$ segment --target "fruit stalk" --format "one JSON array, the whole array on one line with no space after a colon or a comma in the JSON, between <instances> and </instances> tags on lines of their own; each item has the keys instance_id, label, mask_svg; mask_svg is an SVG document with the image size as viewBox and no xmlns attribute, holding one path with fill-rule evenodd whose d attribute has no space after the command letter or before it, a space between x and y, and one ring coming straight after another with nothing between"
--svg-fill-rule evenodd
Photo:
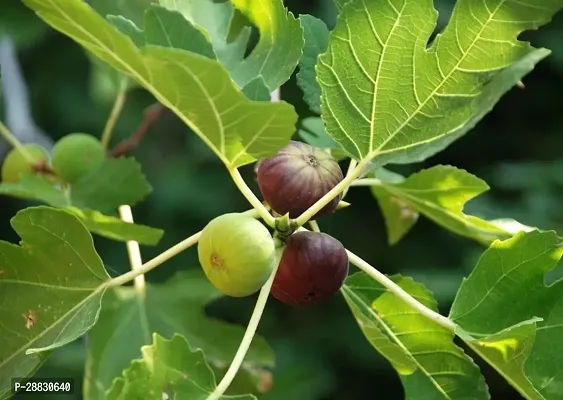
<instances>
[{"instance_id":1,"label":"fruit stalk","mask_svg":"<svg viewBox=\"0 0 563 400\"><path fill-rule=\"evenodd\" d=\"M229 172L234 182L240 191L249 202L259 214L264 221L267 225L273 228L275 227L275 219L264 205L252 191L246 183L237 168L229 168Z\"/></svg>"},{"instance_id":2,"label":"fruit stalk","mask_svg":"<svg viewBox=\"0 0 563 400\"><path fill-rule=\"evenodd\" d=\"M261 289L256 303L242 340L232 362L223 378L212 393L208 396L206 400L219 400L231 384L241 366L243 361L255 335L257 327L260 321L267 302L274 279L279 265L279 261L283 252L283 247L276 248L276 259L274 268L269 278Z\"/></svg>"},{"instance_id":3,"label":"fruit stalk","mask_svg":"<svg viewBox=\"0 0 563 400\"><path fill-rule=\"evenodd\" d=\"M358 163L358 164L352 171L345 176L343 180L342 180L307 210L303 213L295 220L298 226L303 226L307 222L324 207L347 188L351 185L350 184L360 176L366 164L371 160L367 158Z\"/></svg>"},{"instance_id":4,"label":"fruit stalk","mask_svg":"<svg viewBox=\"0 0 563 400\"><path fill-rule=\"evenodd\" d=\"M30 163L34 163L34 159L26 150L23 145L1 120L0 122L0 134L11 146L19 151Z\"/></svg>"},{"instance_id":5,"label":"fruit stalk","mask_svg":"<svg viewBox=\"0 0 563 400\"><path fill-rule=\"evenodd\" d=\"M155 268L182 252L194 245L198 243L201 232L200 231L183 240L142 265L138 269L133 270L114 278L106 282L106 287L109 288L117 287L134 280L137 276L145 274ZM253 209L242 213L256 218L259 217L258 213Z\"/></svg>"}]
</instances>

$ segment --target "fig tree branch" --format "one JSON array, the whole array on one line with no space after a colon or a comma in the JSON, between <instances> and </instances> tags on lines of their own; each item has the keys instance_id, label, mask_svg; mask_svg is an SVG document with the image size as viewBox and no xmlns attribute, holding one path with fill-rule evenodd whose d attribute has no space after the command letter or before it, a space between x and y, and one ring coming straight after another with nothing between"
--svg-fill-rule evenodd
<instances>
[{"instance_id":1,"label":"fig tree branch","mask_svg":"<svg viewBox=\"0 0 563 400\"><path fill-rule=\"evenodd\" d=\"M142 265L138 268L116 277L106 282L106 287L110 288L117 287L134 280L137 276L145 274L194 245L198 243L201 232L200 231L183 240ZM243 214L251 216L254 218L260 218L259 214L253 209L243 212Z\"/></svg>"},{"instance_id":2,"label":"fig tree branch","mask_svg":"<svg viewBox=\"0 0 563 400\"><path fill-rule=\"evenodd\" d=\"M348 250L347 250L349 261L386 288L395 295L410 306L419 313L443 327L455 333L456 328L456 324L444 316L428 308L422 304L384 274L380 272L358 256Z\"/></svg>"},{"instance_id":3,"label":"fig tree branch","mask_svg":"<svg viewBox=\"0 0 563 400\"><path fill-rule=\"evenodd\" d=\"M120 142L108 153L108 157L115 158L131 153L141 142L148 132L150 128L164 113L166 109L163 105L157 102L146 108L143 113L143 120L130 137Z\"/></svg>"},{"instance_id":4,"label":"fig tree branch","mask_svg":"<svg viewBox=\"0 0 563 400\"><path fill-rule=\"evenodd\" d=\"M433 321L443 327L455 333L456 328L456 324L446 317L430 309L421 303L385 275L355 254L346 249L350 263L361 269L361 270L383 286L400 299L406 303L423 316ZM307 231L306 228L300 227L297 231Z\"/></svg>"}]
</instances>

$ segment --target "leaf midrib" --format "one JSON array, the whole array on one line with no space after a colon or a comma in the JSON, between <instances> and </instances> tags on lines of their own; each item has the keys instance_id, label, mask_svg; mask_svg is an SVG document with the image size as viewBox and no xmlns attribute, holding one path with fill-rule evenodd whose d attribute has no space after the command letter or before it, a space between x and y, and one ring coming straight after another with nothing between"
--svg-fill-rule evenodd
<instances>
[{"instance_id":1,"label":"leaf midrib","mask_svg":"<svg viewBox=\"0 0 563 400\"><path fill-rule=\"evenodd\" d=\"M401 125L386 139L382 143L382 144L375 149L370 149L370 154L365 158L372 159L378 154L382 153L382 149L401 132L402 129L409 124L412 119L417 116L420 111L424 108L429 101L435 97L438 92L457 70L461 64L469 54L473 47L477 42L497 12L504 4L507 0L501 0L493 12L490 12L487 20L476 35L471 43L455 65L436 87L427 97ZM398 151L402 149L402 147L398 147L392 150L394 151ZM416 79L416 74L413 72L413 80ZM406 147L416 146L413 144ZM373 132L371 136L373 139Z\"/></svg>"}]
</instances>

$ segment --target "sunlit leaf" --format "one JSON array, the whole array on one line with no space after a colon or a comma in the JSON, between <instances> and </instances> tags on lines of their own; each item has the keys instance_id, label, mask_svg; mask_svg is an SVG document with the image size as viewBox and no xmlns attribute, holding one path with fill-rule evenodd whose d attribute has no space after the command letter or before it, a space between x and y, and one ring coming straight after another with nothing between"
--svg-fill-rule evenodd
<instances>
[{"instance_id":1,"label":"sunlit leaf","mask_svg":"<svg viewBox=\"0 0 563 400\"><path fill-rule=\"evenodd\" d=\"M347 278L346 283L342 290L343 295L366 338L382 355L388 359L401 378L405 390L406 400L430 399L471 400L489 399L488 389L477 365L457 346L453 343L454 333L419 313L406 303L363 272L359 272ZM437 311L437 305L431 294L420 284L409 278L393 275L392 280L408 293L430 309Z\"/></svg>"},{"instance_id":2,"label":"sunlit leaf","mask_svg":"<svg viewBox=\"0 0 563 400\"><path fill-rule=\"evenodd\" d=\"M140 50L136 48L131 40L116 29L81 0L24 0L25 4L34 9L38 15L54 28L69 36L93 53L126 75L137 81L164 105L178 115L219 157L229 167L240 166L254 161L258 158L271 156L280 148L287 144L294 131L297 118L294 108L285 102L268 103L249 101L239 90L219 62L187 51L156 46L147 46Z\"/></svg>"},{"instance_id":3,"label":"sunlit leaf","mask_svg":"<svg viewBox=\"0 0 563 400\"><path fill-rule=\"evenodd\" d=\"M395 183L380 181L370 188L381 206L385 219L390 243L395 243L409 231L416 221L419 213L445 228L454 232L459 235L475 239L487 244L496 239L510 237L511 233L500 226L480 218L462 213L464 205L470 200L488 190L489 186L482 180L464 170L449 166L438 165L434 167L420 171L410 176L406 180Z\"/></svg>"},{"instance_id":4,"label":"sunlit leaf","mask_svg":"<svg viewBox=\"0 0 563 400\"><path fill-rule=\"evenodd\" d=\"M105 288L104 282L110 279L93 245L92 238L83 224L73 215L66 211L43 206L23 209L11 221L11 225L22 240L20 246L0 240L0 351L0 399L10 394L12 377L26 377L31 375L40 367L49 351L73 341L88 331L96 322Z\"/></svg>"},{"instance_id":5,"label":"sunlit leaf","mask_svg":"<svg viewBox=\"0 0 563 400\"><path fill-rule=\"evenodd\" d=\"M549 287L544 284L544 274L554 268L563 254L563 248L555 232L519 232L508 240L494 242L488 250L484 252L472 273L462 284L455 298L449 318L459 325L460 337L504 375L515 388L528 399L560 399L563 394L563 347L559 339L563 333L563 281L559 281Z\"/></svg>"},{"instance_id":6,"label":"sunlit leaf","mask_svg":"<svg viewBox=\"0 0 563 400\"><path fill-rule=\"evenodd\" d=\"M257 77L261 77L270 91L275 90L288 80L295 69L302 53L303 43L303 30L298 20L285 8L282 0L231 0L232 4L252 22L256 25L259 31L260 37L258 42L251 52L232 72L233 79L242 87Z\"/></svg>"},{"instance_id":7,"label":"sunlit leaf","mask_svg":"<svg viewBox=\"0 0 563 400\"><path fill-rule=\"evenodd\" d=\"M175 334L168 340L157 334L152 334L152 345L141 347L142 358L133 361L130 366L123 372L123 376L115 380L107 395L107 400L131 400L138 399L155 400L168 399L205 400L216 387L215 376L205 360L203 351L192 349L186 338L179 334ZM246 400L257 400L253 395L243 395L239 396L222 396L221 399Z\"/></svg>"},{"instance_id":8,"label":"sunlit leaf","mask_svg":"<svg viewBox=\"0 0 563 400\"><path fill-rule=\"evenodd\" d=\"M194 348L198 348L204 351L208 363L215 368L220 369L231 362L244 333L244 327L231 324L206 316L204 307L221 296L198 269L177 276L164 284L147 284L146 291L142 296L133 288L119 288L106 293L101 314L98 322L89 335L88 359L86 371L85 392L89 399L105 399L104 394L114 379L121 375L121 371L128 366L133 359L140 356L140 346L151 344L151 334L156 333L168 337L178 333L186 337ZM274 367L274 354L262 337L256 335L247 354L240 376L247 376L253 373L255 369Z\"/></svg>"},{"instance_id":9,"label":"sunlit leaf","mask_svg":"<svg viewBox=\"0 0 563 400\"><path fill-rule=\"evenodd\" d=\"M322 114L328 133L352 156L358 159L373 159L380 165L387 163L406 163L422 160L440 150L462 135L490 110L499 98L550 51L536 50L527 43L516 39L521 32L543 26L563 5L559 0L548 0L537 6L534 0L506 0L492 3L463 0L457 1L450 21L446 28L427 46L436 24L437 13L431 0L399 0L379 1L351 0L343 6L335 29L331 32L328 51L319 57L317 76L322 92ZM503 70L519 60L521 64L504 74Z\"/></svg>"}]
</instances>

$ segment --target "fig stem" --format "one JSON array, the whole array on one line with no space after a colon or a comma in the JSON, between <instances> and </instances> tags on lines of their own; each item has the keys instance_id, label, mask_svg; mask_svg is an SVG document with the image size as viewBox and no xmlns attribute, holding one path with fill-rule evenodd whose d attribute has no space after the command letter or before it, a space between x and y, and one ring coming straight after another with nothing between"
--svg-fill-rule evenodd
<instances>
[{"instance_id":1,"label":"fig stem","mask_svg":"<svg viewBox=\"0 0 563 400\"><path fill-rule=\"evenodd\" d=\"M364 179L359 179L352 182L350 186L377 186L382 184L382 180L375 178L362 178Z\"/></svg>"},{"instance_id":2,"label":"fig stem","mask_svg":"<svg viewBox=\"0 0 563 400\"><path fill-rule=\"evenodd\" d=\"M35 163L33 158L26 149L23 145L18 139L2 121L0 121L0 134L12 147L16 149L25 157L27 161L31 163Z\"/></svg>"},{"instance_id":3,"label":"fig stem","mask_svg":"<svg viewBox=\"0 0 563 400\"><path fill-rule=\"evenodd\" d=\"M318 225L317 221L313 220L311 220L308 222L310 226L312 231L317 232L321 232L320 229L319 225Z\"/></svg>"},{"instance_id":4,"label":"fig stem","mask_svg":"<svg viewBox=\"0 0 563 400\"><path fill-rule=\"evenodd\" d=\"M106 282L106 287L109 288L117 287L134 280L138 275L143 275L184 251L194 245L198 243L201 232L200 231L183 240L142 265L138 268L116 277ZM255 209L251 209L242 213L242 214L251 216L254 218L260 218Z\"/></svg>"},{"instance_id":5,"label":"fig stem","mask_svg":"<svg viewBox=\"0 0 563 400\"><path fill-rule=\"evenodd\" d=\"M252 191L249 186L245 182L237 168L228 168L230 174L235 184L239 190L259 214L260 216L265 222L268 225L272 228L275 228L275 219L264 205Z\"/></svg>"},{"instance_id":6,"label":"fig stem","mask_svg":"<svg viewBox=\"0 0 563 400\"><path fill-rule=\"evenodd\" d=\"M353 173L355 169L357 166L357 160L351 158L349 163L346 175L347 176ZM349 189L349 185L343 192L342 200L347 194Z\"/></svg>"},{"instance_id":7,"label":"fig stem","mask_svg":"<svg viewBox=\"0 0 563 400\"><path fill-rule=\"evenodd\" d=\"M107 149L117 121L123 109L125 103L127 91L127 78L123 78L120 83L119 89L116 96L111 110L102 133L101 139L101 143L104 149L108 150Z\"/></svg>"},{"instance_id":8,"label":"fig stem","mask_svg":"<svg viewBox=\"0 0 563 400\"><path fill-rule=\"evenodd\" d=\"M126 243L130 264L133 271L139 270L143 266L139 243L135 241L127 241ZM134 223L131 207L128 205L121 205L118 209L121 219L125 222L130 223ZM144 293L146 285L145 282L144 274L140 274L134 278L134 285L136 290L140 292Z\"/></svg>"},{"instance_id":9,"label":"fig stem","mask_svg":"<svg viewBox=\"0 0 563 400\"><path fill-rule=\"evenodd\" d=\"M455 333L456 329L456 324L446 317L428 308L413 297L385 275L358 256L346 249L348 255L349 261L386 288L400 299L406 303L422 315L443 327Z\"/></svg>"},{"instance_id":10,"label":"fig stem","mask_svg":"<svg viewBox=\"0 0 563 400\"><path fill-rule=\"evenodd\" d=\"M350 184L360 176L363 171L366 164L371 160L367 158L357 164L353 170L348 172L342 181L341 181L328 192L295 220L298 226L303 226L308 221L324 207L337 196L350 186Z\"/></svg>"},{"instance_id":11,"label":"fig stem","mask_svg":"<svg viewBox=\"0 0 563 400\"><path fill-rule=\"evenodd\" d=\"M269 278L261 289L256 303L245 332L238 349L226 373L213 392L208 396L206 400L219 400L221 398L232 382L241 366L254 337L259 323L266 305L275 276L279 265L279 261L283 252L283 247L279 247L276 251L276 257L275 266Z\"/></svg>"}]
</instances>

